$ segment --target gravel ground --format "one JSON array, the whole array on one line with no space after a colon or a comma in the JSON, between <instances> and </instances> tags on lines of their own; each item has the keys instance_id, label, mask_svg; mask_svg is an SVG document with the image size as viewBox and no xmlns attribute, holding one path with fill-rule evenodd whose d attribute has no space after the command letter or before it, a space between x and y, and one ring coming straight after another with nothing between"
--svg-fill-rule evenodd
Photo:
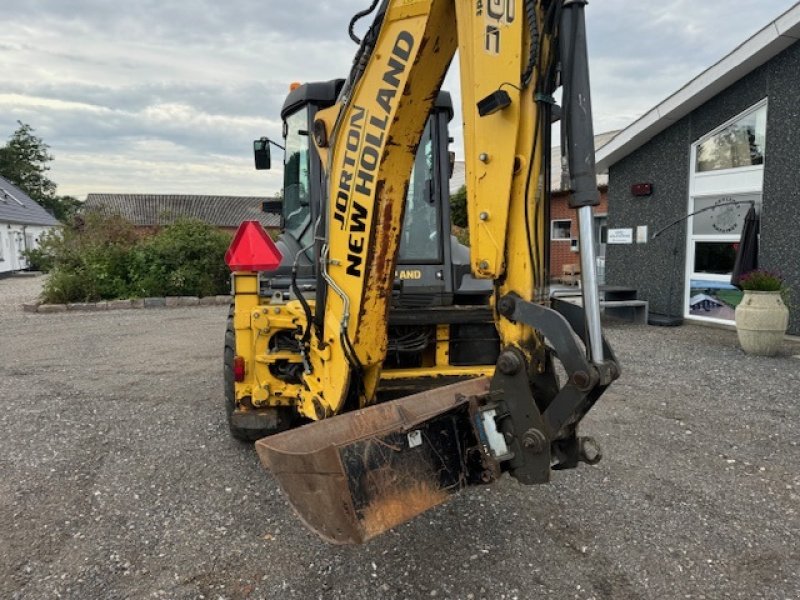
<instances>
[{"instance_id":1,"label":"gravel ground","mask_svg":"<svg viewBox=\"0 0 800 600\"><path fill-rule=\"evenodd\" d=\"M44 315L22 313L17 304L36 295L41 279L0 279L0 473L0 598L475 598L800 598L800 364L797 347L774 359L746 358L736 346L734 333L697 327L670 329L615 325L608 332L625 372L588 418L582 431L599 439L606 457L600 465L556 474L551 485L525 488L506 478L492 487L469 490L445 505L361 547L331 547L301 527L251 448L229 439L223 417L220 365L225 307Z\"/></svg>"}]
</instances>

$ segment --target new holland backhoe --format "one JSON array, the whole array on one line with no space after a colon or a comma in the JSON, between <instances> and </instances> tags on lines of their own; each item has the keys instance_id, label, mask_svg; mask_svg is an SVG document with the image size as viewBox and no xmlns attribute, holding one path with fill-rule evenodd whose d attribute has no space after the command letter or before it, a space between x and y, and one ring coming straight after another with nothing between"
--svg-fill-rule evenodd
<instances>
[{"instance_id":1,"label":"new holland backhoe","mask_svg":"<svg viewBox=\"0 0 800 600\"><path fill-rule=\"evenodd\" d=\"M440 503L466 486L491 483L506 472L524 484L547 483L552 471L598 462L601 453L592 439L577 436L578 424L619 373L619 366L601 331L591 210L599 201L596 185L583 0L376 0L353 18L349 33L360 44L347 79L297 86L283 104L284 162L283 233L275 245L256 221L242 224L228 252L234 297L225 344L226 400L232 434L254 440L261 460L273 474L302 520L322 537L336 543L361 543ZM549 135L557 88L561 87L562 142L580 228L583 306L549 301L547 289ZM470 244L466 249L451 238L447 197L449 97L439 87L457 49L459 53ZM256 141L256 166L269 167L271 140ZM356 19L375 13L362 41L352 31Z\"/></svg>"}]
</instances>

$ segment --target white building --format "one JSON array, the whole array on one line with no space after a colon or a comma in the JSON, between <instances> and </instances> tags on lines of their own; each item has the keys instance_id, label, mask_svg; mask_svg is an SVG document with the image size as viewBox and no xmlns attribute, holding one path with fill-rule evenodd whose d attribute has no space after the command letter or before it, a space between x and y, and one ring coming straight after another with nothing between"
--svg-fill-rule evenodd
<instances>
[{"instance_id":1,"label":"white building","mask_svg":"<svg viewBox=\"0 0 800 600\"><path fill-rule=\"evenodd\" d=\"M25 269L29 265L21 253L26 250L36 248L42 235L46 232L51 230L59 224L57 220L16 186L0 175L0 275Z\"/></svg>"}]
</instances>

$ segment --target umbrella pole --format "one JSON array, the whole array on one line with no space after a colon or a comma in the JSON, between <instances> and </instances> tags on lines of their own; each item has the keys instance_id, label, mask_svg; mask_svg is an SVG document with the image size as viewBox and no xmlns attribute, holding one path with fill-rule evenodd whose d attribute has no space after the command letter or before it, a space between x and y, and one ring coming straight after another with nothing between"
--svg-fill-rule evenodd
<instances>
[{"instance_id":1,"label":"umbrella pole","mask_svg":"<svg viewBox=\"0 0 800 600\"><path fill-rule=\"evenodd\" d=\"M648 324L654 326L673 327L682 325L684 317L673 315L672 304L674 289L674 280L679 250L678 246L680 237L676 229L675 238L675 242L672 253L673 257L672 264L669 274L669 289L667 299L667 305L664 314L651 313L648 318ZM663 233L663 229L658 233Z\"/></svg>"}]
</instances>

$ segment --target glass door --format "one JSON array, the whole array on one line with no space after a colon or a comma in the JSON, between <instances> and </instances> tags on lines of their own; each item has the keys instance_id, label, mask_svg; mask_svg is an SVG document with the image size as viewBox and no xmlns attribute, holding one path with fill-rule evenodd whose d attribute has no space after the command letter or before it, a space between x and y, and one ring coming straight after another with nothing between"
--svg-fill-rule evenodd
<instances>
[{"instance_id":1,"label":"glass door","mask_svg":"<svg viewBox=\"0 0 800 600\"><path fill-rule=\"evenodd\" d=\"M765 100L702 138L693 145L688 210L691 216L688 221L686 279L684 305L684 317L728 324L734 322L734 312L742 297L742 292L730 283L737 250L746 214L752 205L761 211L766 139L767 104Z\"/></svg>"},{"instance_id":2,"label":"glass door","mask_svg":"<svg viewBox=\"0 0 800 600\"><path fill-rule=\"evenodd\" d=\"M742 297L742 292L730 283L737 249L746 215L751 205L760 208L761 194L753 193L693 198L693 212L703 211L693 217L691 221L688 269L689 273L689 292L687 316L729 322L734 321L734 312Z\"/></svg>"}]
</instances>

